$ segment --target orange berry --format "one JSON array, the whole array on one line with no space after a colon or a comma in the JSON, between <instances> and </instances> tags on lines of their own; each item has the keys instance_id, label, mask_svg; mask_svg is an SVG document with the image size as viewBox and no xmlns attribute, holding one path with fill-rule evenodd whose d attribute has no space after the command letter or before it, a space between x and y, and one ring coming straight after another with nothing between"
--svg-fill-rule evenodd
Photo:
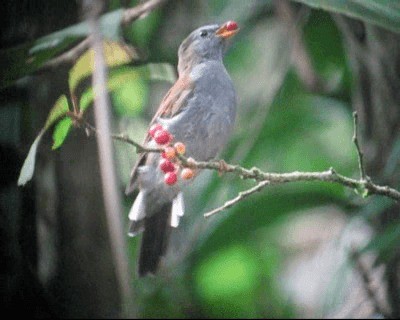
<instances>
[{"instance_id":1,"label":"orange berry","mask_svg":"<svg viewBox=\"0 0 400 320\"><path fill-rule=\"evenodd\" d=\"M172 160L173 159L176 157L176 153L175 148L168 146L170 147L166 147L162 153L162 157L166 159Z\"/></svg>"},{"instance_id":2,"label":"orange berry","mask_svg":"<svg viewBox=\"0 0 400 320\"><path fill-rule=\"evenodd\" d=\"M185 144L181 142L178 142L174 144L174 147L176 151L178 154L183 155L185 153L186 149Z\"/></svg>"},{"instance_id":3,"label":"orange berry","mask_svg":"<svg viewBox=\"0 0 400 320\"><path fill-rule=\"evenodd\" d=\"M184 168L181 173L181 178L185 180L188 180L193 178L195 174L193 170L189 168Z\"/></svg>"}]
</instances>

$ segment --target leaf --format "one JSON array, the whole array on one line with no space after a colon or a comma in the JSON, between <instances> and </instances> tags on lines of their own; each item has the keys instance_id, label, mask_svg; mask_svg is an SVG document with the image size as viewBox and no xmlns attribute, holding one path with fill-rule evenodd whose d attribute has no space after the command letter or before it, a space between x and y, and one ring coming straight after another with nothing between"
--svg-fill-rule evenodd
<instances>
[{"instance_id":1,"label":"leaf","mask_svg":"<svg viewBox=\"0 0 400 320\"><path fill-rule=\"evenodd\" d=\"M73 67L70 71L69 76L69 81L70 91L73 92L79 83L85 78L92 74L94 66L94 53L92 49L89 49L79 58ZM121 43L114 41L104 40L104 55L106 63L108 67L113 67L129 63L133 57L132 51L128 50L127 46Z\"/></svg>"},{"instance_id":2,"label":"leaf","mask_svg":"<svg viewBox=\"0 0 400 320\"><path fill-rule=\"evenodd\" d=\"M0 81L0 89L13 84L18 79L34 72L44 64L73 45L78 41L86 37L89 33L89 29L86 21L78 24L74 25L32 41L8 49L0 50L0 59L2 74ZM109 13L102 16L100 20L101 30L104 37L108 39L118 39L120 35L120 28L123 10L121 9Z\"/></svg>"},{"instance_id":3,"label":"leaf","mask_svg":"<svg viewBox=\"0 0 400 320\"><path fill-rule=\"evenodd\" d=\"M32 179L34 171L37 149L42 138L45 133L58 119L66 114L69 110L68 106L68 102L66 96L62 94L56 102L53 107L50 111L46 121L45 125L36 138L31 146L27 156L21 169L17 184L18 186L22 186Z\"/></svg>"},{"instance_id":4,"label":"leaf","mask_svg":"<svg viewBox=\"0 0 400 320\"><path fill-rule=\"evenodd\" d=\"M25 160L19 175L18 182L17 181L18 186L24 186L27 182L31 180L34 172L35 164L35 160L38 146L40 142L43 135L46 131L45 129L42 129L39 134L36 138L31 146L31 147Z\"/></svg>"},{"instance_id":5,"label":"leaf","mask_svg":"<svg viewBox=\"0 0 400 320\"><path fill-rule=\"evenodd\" d=\"M69 111L69 107L67 97L63 95L59 97L59 98L56 102L53 107L50 111L45 124L44 129L47 129L46 130L51 126L59 119L62 117Z\"/></svg>"},{"instance_id":6,"label":"leaf","mask_svg":"<svg viewBox=\"0 0 400 320\"><path fill-rule=\"evenodd\" d=\"M52 149L54 150L60 147L64 142L72 126L72 122L71 118L67 117L65 117L65 118L59 121L55 127L55 128L53 132L53 142Z\"/></svg>"},{"instance_id":7,"label":"leaf","mask_svg":"<svg viewBox=\"0 0 400 320\"><path fill-rule=\"evenodd\" d=\"M175 82L176 78L175 70L172 65L165 63L151 63L138 67L123 67L110 71L109 77L107 83L108 90L112 93L124 87L124 85L144 85L143 81L149 80L166 81L171 83ZM136 99L135 104L124 110L120 109L123 114L125 111L129 114L136 114L137 110L139 110L147 100L143 99L143 95L148 91L143 88L139 89L132 89L131 97L127 100ZM80 111L83 112L92 104L94 97L92 88L88 88L81 96L79 104ZM140 99L140 103L136 102Z\"/></svg>"},{"instance_id":8,"label":"leaf","mask_svg":"<svg viewBox=\"0 0 400 320\"><path fill-rule=\"evenodd\" d=\"M87 22L82 22L50 34L46 36L42 37L35 41L35 43L30 50L31 55L41 51L52 49L60 45L65 41L71 38L77 39L86 37L90 31ZM121 9L108 13L104 15L100 18L100 29L104 37L108 39L112 39L117 40L120 35L120 28L121 22L123 15L123 11L124 10Z\"/></svg>"},{"instance_id":9,"label":"leaf","mask_svg":"<svg viewBox=\"0 0 400 320\"><path fill-rule=\"evenodd\" d=\"M347 16L361 20L365 22L373 24L398 33L400 32L400 1L382 0L345 0L347 1L339 0L293 0L295 1L303 3L317 9L321 9L332 12L347 15Z\"/></svg>"},{"instance_id":10,"label":"leaf","mask_svg":"<svg viewBox=\"0 0 400 320\"><path fill-rule=\"evenodd\" d=\"M143 66L139 67L140 72L142 72L142 76L149 80L153 80L166 81L172 83L176 82L176 73L174 68L171 64L165 63L150 63Z\"/></svg>"}]
</instances>

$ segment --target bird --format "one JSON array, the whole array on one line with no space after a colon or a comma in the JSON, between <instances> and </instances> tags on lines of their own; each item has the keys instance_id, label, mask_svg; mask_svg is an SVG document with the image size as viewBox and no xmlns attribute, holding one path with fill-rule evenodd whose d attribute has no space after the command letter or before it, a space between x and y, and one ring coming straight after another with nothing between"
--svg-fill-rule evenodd
<instances>
[{"instance_id":1,"label":"bird","mask_svg":"<svg viewBox=\"0 0 400 320\"><path fill-rule=\"evenodd\" d=\"M186 151L185 156L194 158L199 161L208 161L215 158L227 142L233 130L236 114L237 97L233 83L222 61L226 51L228 40L239 31L237 23L233 21L228 21L220 25L216 24L203 26L191 32L178 48L178 78L162 100L158 109L149 125L150 128L159 125L174 137L174 141L181 141L185 146ZM132 170L129 182L126 189L126 195L132 194L135 189L140 189L129 213L130 225L128 235L133 237L143 232L138 263L138 273L140 277L150 274L155 275L159 268L161 259L165 255L171 230L179 225L179 220L184 214L184 207L182 190L186 182L179 178L177 184L169 185L165 183L165 175L159 167L162 158L159 152L142 152L139 156ZM150 148L157 147L156 143L148 132L143 144Z\"/></svg>"}]
</instances>

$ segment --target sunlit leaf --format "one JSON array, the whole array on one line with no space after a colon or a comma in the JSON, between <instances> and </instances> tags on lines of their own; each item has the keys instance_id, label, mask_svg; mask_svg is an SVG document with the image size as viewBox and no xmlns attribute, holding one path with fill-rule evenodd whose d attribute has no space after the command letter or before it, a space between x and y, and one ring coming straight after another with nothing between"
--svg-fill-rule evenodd
<instances>
[{"instance_id":1,"label":"sunlit leaf","mask_svg":"<svg viewBox=\"0 0 400 320\"><path fill-rule=\"evenodd\" d=\"M67 117L58 122L55 127L53 133L53 142L52 149L54 150L60 147L64 142L72 126L72 122L71 118Z\"/></svg>"},{"instance_id":2,"label":"sunlit leaf","mask_svg":"<svg viewBox=\"0 0 400 320\"><path fill-rule=\"evenodd\" d=\"M124 94L124 106L119 105L117 106L119 114L130 115L135 115L143 106L146 102L148 93L146 81L166 81L172 83L176 80L176 75L175 70L170 64L164 63L151 63L138 67L121 67L121 69L111 70L107 82L107 87L110 93L118 91L120 94ZM79 103L80 109L83 113L93 102L94 96L92 88L89 88L82 93Z\"/></svg>"},{"instance_id":3,"label":"sunlit leaf","mask_svg":"<svg viewBox=\"0 0 400 320\"><path fill-rule=\"evenodd\" d=\"M391 0L345 0L347 1L339 0L294 0L308 5L312 7L346 15L350 17L359 19L365 22L373 24L395 32L400 32L400 2Z\"/></svg>"},{"instance_id":4,"label":"sunlit leaf","mask_svg":"<svg viewBox=\"0 0 400 320\"><path fill-rule=\"evenodd\" d=\"M69 83L71 92L75 92L74 91L79 82L93 73L94 63L94 51L91 49L89 49L81 56L70 71L69 79ZM125 64L130 62L133 58L133 54L128 48L128 47L118 42L106 40L104 43L104 53L105 61L108 67L113 67Z\"/></svg>"},{"instance_id":5,"label":"sunlit leaf","mask_svg":"<svg viewBox=\"0 0 400 320\"><path fill-rule=\"evenodd\" d=\"M50 111L45 124L44 129L47 129L46 130L52 125L59 119L65 115L69 110L68 101L65 95L63 95L59 97L59 98L56 102L53 107Z\"/></svg>"},{"instance_id":6,"label":"sunlit leaf","mask_svg":"<svg viewBox=\"0 0 400 320\"><path fill-rule=\"evenodd\" d=\"M172 83L176 82L176 73L174 68L171 64L165 63L150 63L145 65L138 68L142 74L142 78L143 77L149 80L153 80L166 81Z\"/></svg>"},{"instance_id":7,"label":"sunlit leaf","mask_svg":"<svg viewBox=\"0 0 400 320\"><path fill-rule=\"evenodd\" d=\"M31 146L27 156L21 169L17 184L19 185L17 186L24 186L27 182L31 180L34 172L35 164L37 149L42 137L46 131L45 129L42 129L38 136L36 138Z\"/></svg>"},{"instance_id":8,"label":"sunlit leaf","mask_svg":"<svg viewBox=\"0 0 400 320\"><path fill-rule=\"evenodd\" d=\"M142 110L143 106L147 104L149 92L148 87L148 83L140 77L135 77L124 82L121 82L119 86L114 89L112 96L113 108L118 115L123 116L128 116L135 117Z\"/></svg>"}]
</instances>

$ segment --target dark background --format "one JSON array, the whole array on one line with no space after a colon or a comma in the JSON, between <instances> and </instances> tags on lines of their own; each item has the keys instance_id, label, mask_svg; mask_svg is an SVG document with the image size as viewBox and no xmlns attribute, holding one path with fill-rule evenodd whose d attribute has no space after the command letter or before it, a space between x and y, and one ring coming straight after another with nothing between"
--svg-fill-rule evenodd
<instances>
[{"instance_id":1,"label":"dark background","mask_svg":"<svg viewBox=\"0 0 400 320\"><path fill-rule=\"evenodd\" d=\"M381 314L400 315L399 278L399 208L392 201L375 196L365 198L339 185L311 182L272 186L207 221L201 215L254 185L237 177L205 172L185 192L187 214L171 238L171 246L160 273L154 278L137 279L135 272L137 239L127 239L133 296L129 306L120 306L124 300L116 289L116 279L103 204L96 143L80 129L73 129L60 149L53 151L51 133L46 134L39 148L34 177L25 187L17 187L16 181L30 146L46 120L47 114L59 96L68 92L68 64L44 71L31 71L27 77L17 77L24 68L23 56L9 53L10 48L30 47L34 40L83 20L79 1L4 1L1 23L1 74L14 77L0 92L0 144L1 152L0 227L1 295L3 310L18 315L40 317L120 317L124 309L128 316L197 318L226 317L266 318L335 316L340 317L368 317ZM400 14L400 6L370 0L360 7L349 5L347 14L318 10L293 1L213 1L172 1L122 30L124 40L139 52L143 62L164 62L177 66L177 47L189 32L201 25L236 20L241 28L224 60L238 92L239 108L235 132L221 157L227 162L276 172L321 171L333 167L342 174L358 178L357 153L352 141L353 129L352 110L359 111L361 146L365 154L367 174L377 183L398 187L400 92L400 38L393 25ZM111 91L114 132L127 132L135 141L141 141L149 121L170 84L137 76ZM126 144L115 143L121 196L135 157L134 150ZM137 1L114 1L107 2L106 12L135 5ZM354 250L361 250L361 268L349 255ZM133 198L124 197L124 224ZM368 293L367 287L372 287L375 297ZM355 11L361 19L352 20Z\"/></svg>"}]
</instances>

